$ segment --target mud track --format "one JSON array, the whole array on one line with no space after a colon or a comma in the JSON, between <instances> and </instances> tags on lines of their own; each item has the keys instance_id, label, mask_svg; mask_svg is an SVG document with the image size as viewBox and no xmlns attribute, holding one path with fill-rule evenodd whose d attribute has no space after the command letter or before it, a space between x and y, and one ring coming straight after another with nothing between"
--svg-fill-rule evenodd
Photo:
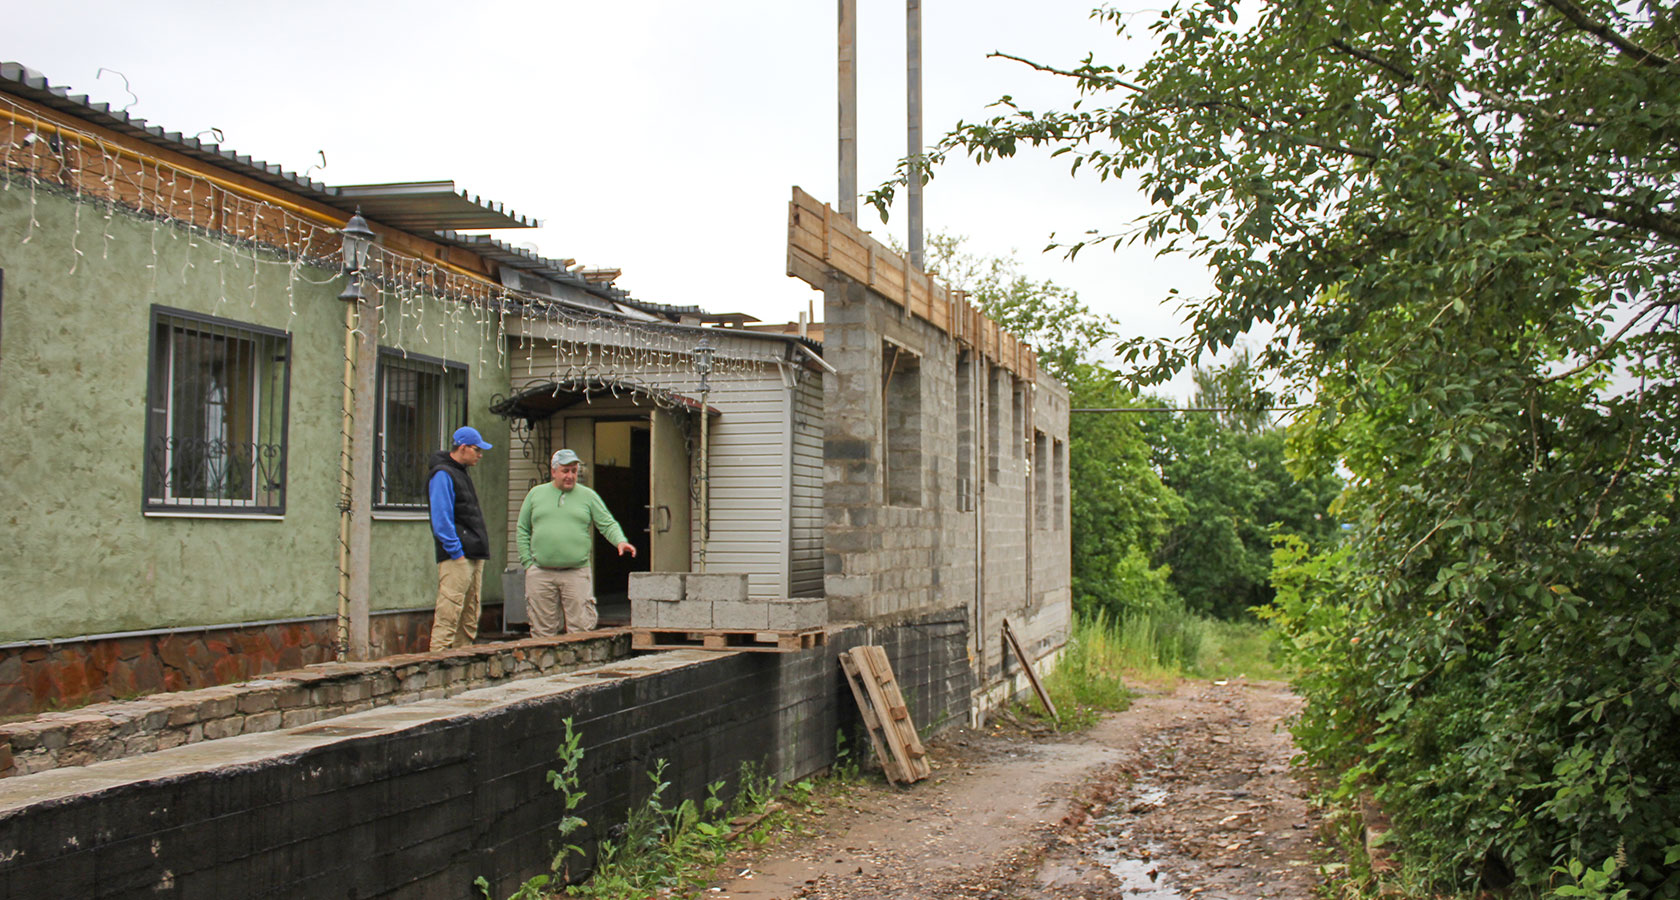
<instances>
[{"instance_id":1,"label":"mud track","mask_svg":"<svg viewBox=\"0 0 1680 900\"><path fill-rule=\"evenodd\" d=\"M1141 696L1127 712L1114 714L1080 735L1033 734L1014 727L956 731L930 743L934 777L909 788L894 787L875 777L822 801L823 813L798 818L803 833L790 834L768 849L739 852L708 896L723 898L1131 898L1142 900L1312 897L1316 883L1316 824L1287 763L1293 751L1283 723L1299 704L1281 683L1234 681L1227 683L1183 682L1171 693Z\"/></svg>"}]
</instances>

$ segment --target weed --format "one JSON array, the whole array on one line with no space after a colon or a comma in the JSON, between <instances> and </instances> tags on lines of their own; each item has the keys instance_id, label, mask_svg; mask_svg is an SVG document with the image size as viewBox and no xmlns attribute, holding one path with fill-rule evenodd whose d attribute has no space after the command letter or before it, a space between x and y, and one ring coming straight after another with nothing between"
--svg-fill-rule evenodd
<instances>
[{"instance_id":1,"label":"weed","mask_svg":"<svg viewBox=\"0 0 1680 900\"><path fill-rule=\"evenodd\" d=\"M560 771L549 770L546 777L548 784L563 795L563 816L557 827L563 842L588 822L574 813L586 794L580 787L578 769L584 754L581 744L581 735L575 731L572 718L563 719L565 737L555 752L561 763ZM541 874L528 879L508 900L541 900L545 895L544 889L551 881L551 875ZM569 874L567 859L572 854L582 854L582 849L574 843L563 843L551 863L551 871L559 875L563 884ZM473 883L487 900L491 897L489 881L480 875Z\"/></svg>"},{"instance_id":2,"label":"weed","mask_svg":"<svg viewBox=\"0 0 1680 900\"><path fill-rule=\"evenodd\" d=\"M835 737L835 762L831 770L833 777L842 782L848 782L855 781L861 773L861 760L860 755L852 753L843 729L837 729Z\"/></svg>"}]
</instances>

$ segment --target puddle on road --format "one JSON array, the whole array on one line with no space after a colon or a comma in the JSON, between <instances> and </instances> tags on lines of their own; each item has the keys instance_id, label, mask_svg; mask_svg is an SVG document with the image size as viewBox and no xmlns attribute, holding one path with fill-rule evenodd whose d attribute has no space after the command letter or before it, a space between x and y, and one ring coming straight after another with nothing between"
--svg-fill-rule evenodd
<instances>
[{"instance_id":1,"label":"puddle on road","mask_svg":"<svg viewBox=\"0 0 1680 900\"><path fill-rule=\"evenodd\" d=\"M1152 844L1146 845L1140 858L1134 849L1121 849L1120 842L1129 835L1128 817L1148 813L1163 806L1169 793L1165 787L1138 783L1133 785L1132 797L1095 822L1099 830L1111 836L1089 847L1088 851L1093 859L1113 874L1120 884L1120 893L1128 900L1181 900L1181 894L1172 884L1160 860L1167 848Z\"/></svg>"},{"instance_id":2,"label":"puddle on road","mask_svg":"<svg viewBox=\"0 0 1680 900\"><path fill-rule=\"evenodd\" d=\"M1122 852L1100 848L1093 848L1092 855L1114 875L1120 883L1120 892L1129 900L1180 900L1181 894L1172 887L1166 874L1159 871L1157 862L1127 857Z\"/></svg>"}]
</instances>

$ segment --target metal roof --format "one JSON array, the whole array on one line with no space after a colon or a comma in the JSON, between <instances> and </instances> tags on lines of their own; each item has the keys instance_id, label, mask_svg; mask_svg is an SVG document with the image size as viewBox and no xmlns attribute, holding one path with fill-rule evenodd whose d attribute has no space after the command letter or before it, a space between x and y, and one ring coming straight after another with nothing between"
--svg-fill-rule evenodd
<instances>
[{"instance_id":1,"label":"metal roof","mask_svg":"<svg viewBox=\"0 0 1680 900\"><path fill-rule=\"evenodd\" d=\"M654 315L672 317L685 315L698 316L704 314L700 307L667 305L636 300L622 289L590 281L567 267L566 261L544 257L530 250L514 246L492 236L460 234L451 230L436 232L436 237L440 242L468 249L487 259L508 267L535 274L562 284L569 285L597 297Z\"/></svg>"},{"instance_id":2,"label":"metal roof","mask_svg":"<svg viewBox=\"0 0 1680 900\"><path fill-rule=\"evenodd\" d=\"M91 102L86 94L71 94L68 88L50 84L41 73L15 62L0 62L0 90L148 143L297 194L349 214L361 205L365 214L375 221L424 234L440 229L540 227L540 221L516 214L500 205L456 189L451 181L333 187L274 165L179 132L168 132L109 104ZM375 208L399 218L374 213Z\"/></svg>"},{"instance_id":3,"label":"metal roof","mask_svg":"<svg viewBox=\"0 0 1680 900\"><path fill-rule=\"evenodd\" d=\"M360 207L365 215L375 221L421 234L444 229L480 229L540 227L541 222L506 210L503 205L457 189L453 181L431 181L381 184L347 185L331 188L335 195Z\"/></svg>"}]
</instances>

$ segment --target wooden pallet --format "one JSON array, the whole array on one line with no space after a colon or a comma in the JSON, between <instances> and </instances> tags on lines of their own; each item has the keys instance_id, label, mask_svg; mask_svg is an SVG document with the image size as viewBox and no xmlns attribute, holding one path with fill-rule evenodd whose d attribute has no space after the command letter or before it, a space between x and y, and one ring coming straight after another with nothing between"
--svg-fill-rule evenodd
<instances>
[{"instance_id":1,"label":"wooden pallet","mask_svg":"<svg viewBox=\"0 0 1680 900\"><path fill-rule=\"evenodd\" d=\"M929 776L931 769L885 652L880 646L860 646L839 654L841 664L867 727L876 754L889 780L906 785Z\"/></svg>"},{"instance_id":2,"label":"wooden pallet","mask_svg":"<svg viewBox=\"0 0 1680 900\"><path fill-rule=\"evenodd\" d=\"M700 649L718 651L739 651L783 653L794 652L826 644L826 632L821 629L802 631L742 631L719 629L675 629L640 628L632 630L632 648L638 650L681 649Z\"/></svg>"}]
</instances>

